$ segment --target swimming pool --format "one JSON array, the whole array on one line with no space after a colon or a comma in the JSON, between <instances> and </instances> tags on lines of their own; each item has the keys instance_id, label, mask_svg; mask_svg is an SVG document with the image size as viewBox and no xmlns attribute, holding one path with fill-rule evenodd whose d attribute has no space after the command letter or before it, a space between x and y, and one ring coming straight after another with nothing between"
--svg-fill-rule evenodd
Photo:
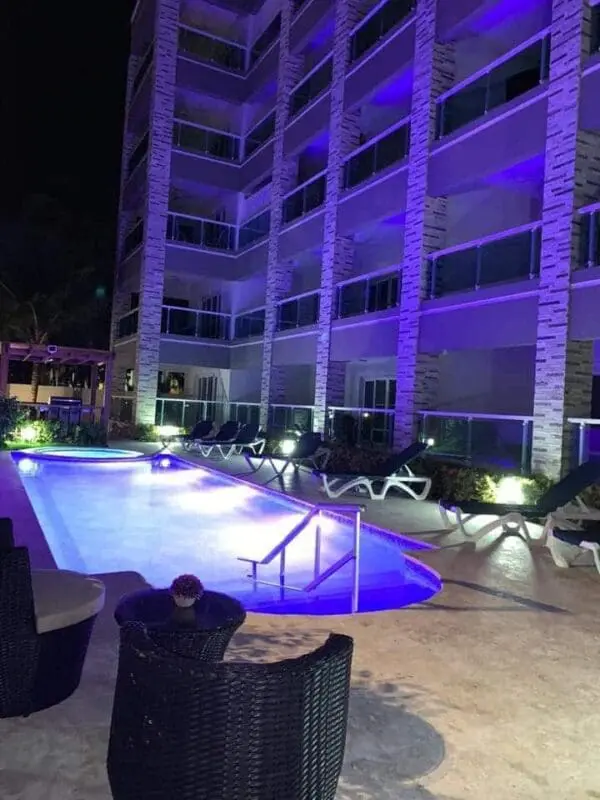
<instances>
[{"instance_id":1,"label":"swimming pool","mask_svg":"<svg viewBox=\"0 0 600 800\"><path fill-rule=\"evenodd\" d=\"M297 587L281 593L278 586L253 583L248 577L249 565L239 558L261 559L305 517L311 507L275 492L270 492L209 469L199 468L168 454L152 458L76 459L72 450L68 458L49 458L29 451L12 455L57 567L96 574L137 571L151 585L167 586L177 575L191 572L199 576L207 588L226 592L240 599L249 610L278 613L337 614L351 611L353 563L349 562L312 592L303 590L314 578L317 523L314 519L286 549L286 586ZM361 525L359 612L399 608L426 600L442 589L439 575L408 555L405 551L430 549L426 544ZM324 514L320 518L320 574L353 547L353 520ZM275 583L279 580L279 559L260 569L260 579Z\"/></svg>"}]
</instances>

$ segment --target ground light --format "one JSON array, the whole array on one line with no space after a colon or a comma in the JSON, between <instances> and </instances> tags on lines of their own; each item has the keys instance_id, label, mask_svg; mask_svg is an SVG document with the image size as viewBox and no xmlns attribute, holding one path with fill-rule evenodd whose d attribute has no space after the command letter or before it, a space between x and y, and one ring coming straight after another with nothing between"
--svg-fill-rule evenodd
<instances>
[{"instance_id":1,"label":"ground light","mask_svg":"<svg viewBox=\"0 0 600 800\"><path fill-rule=\"evenodd\" d=\"M501 479L496 487L495 498L497 503L508 505L522 505L525 501L522 480L518 477L512 476L508 476Z\"/></svg>"},{"instance_id":2,"label":"ground light","mask_svg":"<svg viewBox=\"0 0 600 800\"><path fill-rule=\"evenodd\" d=\"M181 429L179 427L171 425L160 425L156 427L157 436L162 437L176 436L181 433Z\"/></svg>"},{"instance_id":3,"label":"ground light","mask_svg":"<svg viewBox=\"0 0 600 800\"><path fill-rule=\"evenodd\" d=\"M280 447L281 453L285 456L290 456L294 451L296 447L297 441L290 439L285 439L280 442Z\"/></svg>"},{"instance_id":4,"label":"ground light","mask_svg":"<svg viewBox=\"0 0 600 800\"><path fill-rule=\"evenodd\" d=\"M18 437L21 441L31 443L38 439L38 432L33 425L26 425L20 429L18 433Z\"/></svg>"}]
</instances>

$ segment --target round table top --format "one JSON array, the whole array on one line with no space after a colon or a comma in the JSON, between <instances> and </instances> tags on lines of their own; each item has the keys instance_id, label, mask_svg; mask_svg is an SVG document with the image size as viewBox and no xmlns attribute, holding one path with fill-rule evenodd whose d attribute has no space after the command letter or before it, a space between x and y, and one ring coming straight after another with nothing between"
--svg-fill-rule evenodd
<instances>
[{"instance_id":1,"label":"round table top","mask_svg":"<svg viewBox=\"0 0 600 800\"><path fill-rule=\"evenodd\" d=\"M104 608L105 596L105 588L103 583L96 578L66 570L33 570L31 574L37 630L41 634L72 626L97 615Z\"/></svg>"},{"instance_id":2,"label":"round table top","mask_svg":"<svg viewBox=\"0 0 600 800\"><path fill-rule=\"evenodd\" d=\"M127 595L120 600L115 611L115 619L119 625L131 621L141 622L149 627L161 627L165 625L188 628L192 625L199 630L214 630L225 627L245 617L245 610L239 601L227 595L206 590L190 609L180 609L176 605L169 589L148 589Z\"/></svg>"}]
</instances>

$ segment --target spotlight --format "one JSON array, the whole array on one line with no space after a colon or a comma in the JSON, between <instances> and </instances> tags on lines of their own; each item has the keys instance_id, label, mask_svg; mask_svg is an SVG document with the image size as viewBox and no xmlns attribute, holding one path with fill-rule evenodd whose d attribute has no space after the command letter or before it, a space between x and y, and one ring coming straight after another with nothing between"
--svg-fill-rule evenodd
<instances>
[{"instance_id":1,"label":"spotlight","mask_svg":"<svg viewBox=\"0 0 600 800\"><path fill-rule=\"evenodd\" d=\"M521 505L525 501L522 482L518 477L510 476L501 479L498 483L495 494L496 502L501 504L510 505Z\"/></svg>"},{"instance_id":2,"label":"spotlight","mask_svg":"<svg viewBox=\"0 0 600 800\"><path fill-rule=\"evenodd\" d=\"M38 434L36 428L32 425L28 425L21 428L19 432L19 437L21 441L28 442L34 442L38 438Z\"/></svg>"},{"instance_id":3,"label":"spotlight","mask_svg":"<svg viewBox=\"0 0 600 800\"><path fill-rule=\"evenodd\" d=\"M285 439L280 442L280 447L281 453L285 456L290 456L294 451L296 447L297 442L293 440L289 439Z\"/></svg>"},{"instance_id":4,"label":"spotlight","mask_svg":"<svg viewBox=\"0 0 600 800\"><path fill-rule=\"evenodd\" d=\"M18 461L18 469L22 474L27 475L33 475L37 472L38 464L33 460L29 458L23 458Z\"/></svg>"}]
</instances>

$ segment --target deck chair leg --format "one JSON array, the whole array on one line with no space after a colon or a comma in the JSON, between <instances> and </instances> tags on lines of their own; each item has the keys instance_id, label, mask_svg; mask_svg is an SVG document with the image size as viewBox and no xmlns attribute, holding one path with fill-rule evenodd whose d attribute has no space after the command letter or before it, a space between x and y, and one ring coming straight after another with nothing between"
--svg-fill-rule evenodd
<instances>
[{"instance_id":1,"label":"deck chair leg","mask_svg":"<svg viewBox=\"0 0 600 800\"><path fill-rule=\"evenodd\" d=\"M549 550L555 564L560 568L569 568L581 553L581 548L576 545L572 545L557 539L551 530L548 535L546 545Z\"/></svg>"},{"instance_id":2,"label":"deck chair leg","mask_svg":"<svg viewBox=\"0 0 600 800\"><path fill-rule=\"evenodd\" d=\"M600 575L600 545L596 542L591 542L583 540L581 543L581 548L585 550L591 551L593 558L595 566Z\"/></svg>"},{"instance_id":3,"label":"deck chair leg","mask_svg":"<svg viewBox=\"0 0 600 800\"><path fill-rule=\"evenodd\" d=\"M444 528L449 531L453 531L458 527L458 523L451 520L449 510L439 501L438 507Z\"/></svg>"}]
</instances>

